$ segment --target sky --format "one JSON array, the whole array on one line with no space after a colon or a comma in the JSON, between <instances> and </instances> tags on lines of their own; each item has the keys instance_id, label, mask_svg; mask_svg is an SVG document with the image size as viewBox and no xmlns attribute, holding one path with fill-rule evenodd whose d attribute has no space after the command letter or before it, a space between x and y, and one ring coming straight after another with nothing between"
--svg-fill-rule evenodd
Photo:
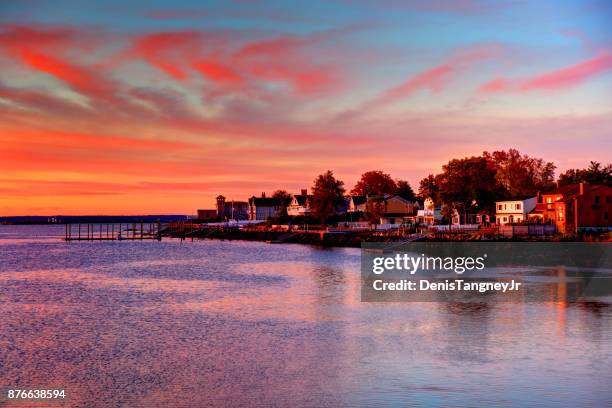
<instances>
[{"instance_id":1,"label":"sky","mask_svg":"<svg viewBox=\"0 0 612 408\"><path fill-rule=\"evenodd\" d=\"M612 1L358 0L288 1L67 1L3 0L0 4L0 215L111 214L193 214L199 208L213 208L216 195L238 200L280 189L295 192L311 187L314 177L329 169L351 189L364 171L382 170L417 187L418 181L452 159L512 148L557 164L557 174L569 168L585 168L591 160L609 163L612 149Z\"/></svg>"}]
</instances>

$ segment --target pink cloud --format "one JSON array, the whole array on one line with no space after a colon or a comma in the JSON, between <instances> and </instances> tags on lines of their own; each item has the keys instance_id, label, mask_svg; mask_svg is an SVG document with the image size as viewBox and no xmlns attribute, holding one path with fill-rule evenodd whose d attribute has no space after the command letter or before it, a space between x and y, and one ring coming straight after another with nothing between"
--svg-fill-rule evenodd
<instances>
[{"instance_id":1,"label":"pink cloud","mask_svg":"<svg viewBox=\"0 0 612 408\"><path fill-rule=\"evenodd\" d=\"M441 91L445 83L454 69L448 64L444 64L430 69L423 72L401 84L387 91L377 99L378 102L383 103L389 103L409 96L419 90L424 89L428 89L433 92L437 92Z\"/></svg>"},{"instance_id":2,"label":"pink cloud","mask_svg":"<svg viewBox=\"0 0 612 408\"><path fill-rule=\"evenodd\" d=\"M499 78L488 82L480 86L479 91L491 93L506 92L524 92L542 90L558 90L570 88L581 84L604 73L612 70L612 54L608 52L603 52L597 56L570 66L555 70L531 77L514 80Z\"/></svg>"}]
</instances>

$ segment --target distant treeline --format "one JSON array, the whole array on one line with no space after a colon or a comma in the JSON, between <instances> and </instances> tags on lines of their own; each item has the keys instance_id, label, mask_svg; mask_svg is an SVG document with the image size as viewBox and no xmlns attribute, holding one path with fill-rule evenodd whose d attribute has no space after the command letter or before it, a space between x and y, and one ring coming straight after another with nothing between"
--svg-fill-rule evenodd
<instances>
[{"instance_id":1,"label":"distant treeline","mask_svg":"<svg viewBox=\"0 0 612 408\"><path fill-rule=\"evenodd\" d=\"M7 224L51 224L58 223L62 224L67 223L121 223L162 222L164 223L183 220L189 218L185 215L141 215L139 216L24 216L0 217L0 223Z\"/></svg>"}]
</instances>

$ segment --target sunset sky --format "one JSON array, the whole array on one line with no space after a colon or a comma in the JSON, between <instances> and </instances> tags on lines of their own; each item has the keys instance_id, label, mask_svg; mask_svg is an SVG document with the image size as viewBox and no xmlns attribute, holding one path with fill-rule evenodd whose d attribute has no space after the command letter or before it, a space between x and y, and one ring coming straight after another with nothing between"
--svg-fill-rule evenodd
<instances>
[{"instance_id":1,"label":"sunset sky","mask_svg":"<svg viewBox=\"0 0 612 408\"><path fill-rule=\"evenodd\" d=\"M437 171L449 159L481 154L483 150L515 149L557 163L557 173L568 168L587 166L590 159L609 163L612 150L612 1L426 1L373 0L349 1L218 1L9 1L0 1L0 215L194 213L197 208L211 208L218 193L237 200L282 188L294 193L311 185L316 175L330 168L350 189L363 171L379 169L410 181L416 189L421 178Z\"/></svg>"}]
</instances>

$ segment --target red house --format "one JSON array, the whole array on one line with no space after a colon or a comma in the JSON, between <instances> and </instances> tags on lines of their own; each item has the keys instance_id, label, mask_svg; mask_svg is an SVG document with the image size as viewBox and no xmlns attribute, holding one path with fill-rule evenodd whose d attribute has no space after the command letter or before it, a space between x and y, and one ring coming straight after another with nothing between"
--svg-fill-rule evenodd
<instances>
[{"instance_id":1,"label":"red house","mask_svg":"<svg viewBox=\"0 0 612 408\"><path fill-rule=\"evenodd\" d=\"M591 185L583 183L562 186L550 192L540 195L535 208L529 215L529 219L556 225L559 231L567 233L594 230L612 230L612 187L603 185Z\"/></svg>"}]
</instances>

